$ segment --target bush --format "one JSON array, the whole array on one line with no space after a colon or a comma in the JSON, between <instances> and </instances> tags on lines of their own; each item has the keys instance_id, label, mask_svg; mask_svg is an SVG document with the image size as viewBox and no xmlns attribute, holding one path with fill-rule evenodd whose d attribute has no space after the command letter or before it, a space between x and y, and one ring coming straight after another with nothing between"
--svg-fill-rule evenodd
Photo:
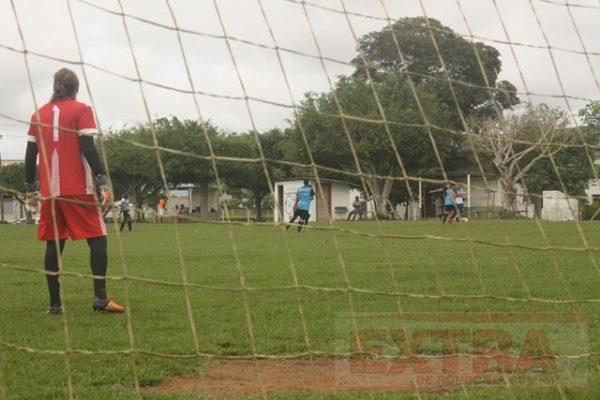
<instances>
[{"instance_id":1,"label":"bush","mask_svg":"<svg viewBox=\"0 0 600 400\"><path fill-rule=\"evenodd\" d=\"M507 210L503 209L498 212L498 214L500 219L524 219L527 217L525 217L518 212L510 212Z\"/></svg>"},{"instance_id":2,"label":"bush","mask_svg":"<svg viewBox=\"0 0 600 400\"><path fill-rule=\"evenodd\" d=\"M594 199L591 204L586 201L580 201L581 216L582 220L600 220L600 199Z\"/></svg>"}]
</instances>

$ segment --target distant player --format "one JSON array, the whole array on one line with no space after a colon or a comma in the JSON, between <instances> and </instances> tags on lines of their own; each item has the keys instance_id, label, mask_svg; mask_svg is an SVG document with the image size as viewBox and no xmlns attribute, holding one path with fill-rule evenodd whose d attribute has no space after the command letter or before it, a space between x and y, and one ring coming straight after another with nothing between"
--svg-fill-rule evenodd
<instances>
[{"instance_id":1,"label":"distant player","mask_svg":"<svg viewBox=\"0 0 600 400\"><path fill-rule=\"evenodd\" d=\"M111 200L106 174L95 147L93 136L97 131L92 108L75 100L80 84L74 71L64 68L55 73L52 100L33 114L28 134L28 142L26 152L26 181L29 205L34 205L37 201L35 178L36 174L36 162L39 153L39 182L42 201L37 239L46 242L45 268L48 273L57 273L59 269L59 250L62 254L67 237L73 240L86 239L90 250L90 262L93 275L99 277L94 280L93 310L122 313L124 308L108 298L106 293L107 251L106 229L93 180L102 189L102 207L108 206ZM47 274L47 280L50 296L49 314L62 314L62 306L59 289L60 285L58 275Z\"/></svg>"},{"instance_id":2,"label":"distant player","mask_svg":"<svg viewBox=\"0 0 600 400\"><path fill-rule=\"evenodd\" d=\"M310 205L315 196L315 192L313 188L309 185L309 180L304 178L304 185L297 190L296 197L296 202L300 219L298 228L298 232L300 232L303 226L307 226L310 218Z\"/></svg>"},{"instance_id":3,"label":"distant player","mask_svg":"<svg viewBox=\"0 0 600 400\"><path fill-rule=\"evenodd\" d=\"M465 211L464 204L465 192L461 185L459 184L458 184L455 189L455 201L457 209L456 210L456 214L455 218L457 222L463 222L464 220L463 216Z\"/></svg>"},{"instance_id":4,"label":"distant player","mask_svg":"<svg viewBox=\"0 0 600 400\"><path fill-rule=\"evenodd\" d=\"M356 197L355 195L355 199L352 204L353 208L349 213L347 217L347 221L355 221L357 215L361 214L361 220L363 219L362 212L363 203L362 202L357 195Z\"/></svg>"},{"instance_id":5,"label":"distant player","mask_svg":"<svg viewBox=\"0 0 600 400\"><path fill-rule=\"evenodd\" d=\"M120 208L122 216L122 219L120 227L120 231L124 231L123 230L126 223L128 226L129 231L132 231L132 224L129 206L130 206L130 202L128 196L124 194L120 202Z\"/></svg>"},{"instance_id":6,"label":"distant player","mask_svg":"<svg viewBox=\"0 0 600 400\"><path fill-rule=\"evenodd\" d=\"M158 211L158 222L163 222L163 221L167 214L167 206L166 199L162 196L161 196L158 202L158 207L157 205Z\"/></svg>"},{"instance_id":7,"label":"distant player","mask_svg":"<svg viewBox=\"0 0 600 400\"><path fill-rule=\"evenodd\" d=\"M454 185L449 183L443 188L441 188L430 191L430 193L443 192L444 194L444 204L442 220L442 224L451 224L454 218L457 213L456 202L455 197L456 197Z\"/></svg>"}]
</instances>

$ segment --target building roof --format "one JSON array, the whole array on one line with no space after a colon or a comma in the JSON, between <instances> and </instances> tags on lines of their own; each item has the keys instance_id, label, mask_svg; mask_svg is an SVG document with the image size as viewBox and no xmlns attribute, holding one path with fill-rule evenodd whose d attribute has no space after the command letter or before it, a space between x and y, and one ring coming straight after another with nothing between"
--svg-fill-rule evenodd
<instances>
[{"instance_id":1,"label":"building roof","mask_svg":"<svg viewBox=\"0 0 600 400\"><path fill-rule=\"evenodd\" d=\"M332 179L324 178L320 178L318 179L322 182L331 183L336 183L346 185L353 188L361 187L361 185L344 181ZM316 178L290 178L288 179L284 179L278 180L274 182L275 185L281 183L297 181L301 181L304 179L309 179L309 181L316 181Z\"/></svg>"}]
</instances>

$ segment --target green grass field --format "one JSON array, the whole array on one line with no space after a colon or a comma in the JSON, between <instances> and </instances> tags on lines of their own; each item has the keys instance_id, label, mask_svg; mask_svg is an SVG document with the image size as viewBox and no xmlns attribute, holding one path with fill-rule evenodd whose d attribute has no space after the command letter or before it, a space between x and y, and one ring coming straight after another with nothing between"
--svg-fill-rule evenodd
<instances>
[{"instance_id":1,"label":"green grass field","mask_svg":"<svg viewBox=\"0 0 600 400\"><path fill-rule=\"evenodd\" d=\"M541 299L599 299L600 272L592 262L600 263L600 252L540 250L436 239L392 238L384 239L316 229L300 235L271 226L233 226L231 230L239 260L239 266L232 250L228 226L199 224L137 224L132 233L122 232L123 258L119 251L119 239L113 230L109 233L110 276L128 275L174 283L167 285L130 280L109 282L109 293L124 304L127 291L130 305L134 348L148 351L134 355L143 399L167 399L195 397L156 394L145 389L173 376L194 374L207 366L204 360L160 357L147 352L187 355L195 353L184 291L181 286L183 262L190 282L199 286L188 288L201 353L220 355L252 355L242 291L222 291L217 288L240 289L240 267L248 288L257 289L289 287L294 283L290 260L291 256L300 286L346 289L347 285L339 258L343 260L350 285L360 290L351 295L356 313L398 313L397 298L380 292L399 292L451 296L438 298L400 297L404 313L450 312L503 312L586 313L589 332L589 352L600 352L600 303L561 304L538 302L516 302L503 299L450 297L454 295L489 295L522 299L530 296ZM44 245L35 241L35 227L0 225L0 390L0 399L50 399L67 397L67 357L62 354L31 353L10 345L47 351L65 350L65 331L62 317L46 316L47 294L44 275L12 269L6 265L42 269ZM347 291L302 290L251 290L246 294L258 353L278 356L307 351L297 302L303 305L311 351L337 352L336 319L350 311ZM131 349L126 315L104 315L91 312L91 280L67 276L63 278L70 348L95 351ZM74 397L81 399L123 399L136 398L131 354L74 354L70 356ZM530 246L546 246L546 239L533 221L504 220L500 221L474 221L467 225L442 226L436 222L384 222L381 227L387 234L408 236L429 235L447 238L465 238ZM543 230L551 246L583 247L574 223L543 223ZM69 242L63 256L65 272L89 274L86 242ZM566 392L566 397L595 399L600 396L599 357L588 357L589 378L586 391ZM510 394L481 392L475 386L467 388L468 398L560 398L559 392ZM600 247L600 224L581 222L589 246ZM412 394L392 395L358 393L327 397L339 399L416 397ZM339 223L336 227L377 234L376 223ZM446 398L466 398L465 392L445 393ZM323 398L316 394L277 397L282 398ZM398 282L398 288L390 276L390 263ZM176 238L177 228L181 247L180 256Z\"/></svg>"}]
</instances>

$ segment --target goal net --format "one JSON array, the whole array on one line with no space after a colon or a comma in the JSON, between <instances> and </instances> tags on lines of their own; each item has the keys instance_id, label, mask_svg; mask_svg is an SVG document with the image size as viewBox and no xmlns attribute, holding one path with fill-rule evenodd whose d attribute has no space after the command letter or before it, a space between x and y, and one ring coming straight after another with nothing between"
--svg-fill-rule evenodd
<instances>
[{"instance_id":1,"label":"goal net","mask_svg":"<svg viewBox=\"0 0 600 400\"><path fill-rule=\"evenodd\" d=\"M4 0L1 4L0 56L5 100L0 102L3 165L0 169L1 219L34 222L39 215L24 212L27 198L22 161L30 115L50 98L52 73L65 66L76 72L80 81L79 100L93 107L98 132L93 134L116 202L105 212L110 254L107 286L127 308L123 317L88 315L85 295L92 283L85 246L68 244L59 261L63 314L53 319L40 315L45 298L43 256L30 227L0 226L0 398L175 398L182 394L223 397L339 396L383 398L389 392L422 398L444 392L494 398L499 395L566 398L579 391L598 392L598 267L600 196L596 155L600 144L599 53L594 46L600 2L589 0L233 0L171 1L71 0L47 2ZM126 230L121 197L127 195L135 225ZM299 189L308 185L313 190L303 206ZM51 162L40 148L39 164ZM61 126L61 134L79 134Z\"/></svg>"}]
</instances>

